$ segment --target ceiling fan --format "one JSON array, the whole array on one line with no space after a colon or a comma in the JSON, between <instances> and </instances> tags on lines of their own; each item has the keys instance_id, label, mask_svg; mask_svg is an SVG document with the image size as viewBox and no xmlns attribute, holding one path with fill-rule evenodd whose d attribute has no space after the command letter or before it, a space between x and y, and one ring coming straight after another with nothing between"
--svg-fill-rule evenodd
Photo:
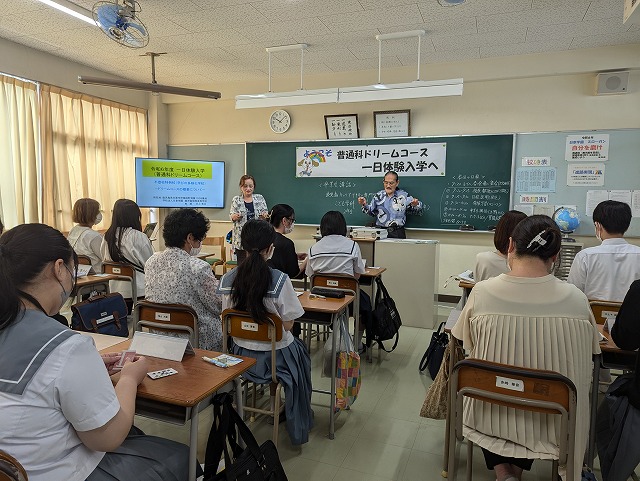
<instances>
[{"instance_id":1,"label":"ceiling fan","mask_svg":"<svg viewBox=\"0 0 640 481\"><path fill-rule=\"evenodd\" d=\"M94 4L92 11L94 22L108 37L120 45L131 48L141 48L147 45L149 41L149 34L144 24L138 16L141 9L139 2L135 0L103 0ZM148 52L143 55L151 56L152 78L151 84L126 80L79 76L78 81L84 84L97 85L148 91L153 92L213 99L219 99L221 96L220 92L208 91L163 85L157 83L155 72L155 61L156 57L165 53Z\"/></svg>"}]
</instances>

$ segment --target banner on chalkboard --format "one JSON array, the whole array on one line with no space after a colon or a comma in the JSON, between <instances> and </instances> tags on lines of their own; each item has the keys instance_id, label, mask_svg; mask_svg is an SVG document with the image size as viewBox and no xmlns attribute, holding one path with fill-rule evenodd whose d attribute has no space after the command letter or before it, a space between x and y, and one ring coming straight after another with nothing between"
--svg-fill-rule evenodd
<instances>
[{"instance_id":1,"label":"banner on chalkboard","mask_svg":"<svg viewBox=\"0 0 640 481\"><path fill-rule=\"evenodd\" d=\"M446 143L414 143L410 144L341 145L302 147L296 147L296 177L376 177L381 176L388 171L394 171L403 176L445 176L446 158Z\"/></svg>"}]
</instances>

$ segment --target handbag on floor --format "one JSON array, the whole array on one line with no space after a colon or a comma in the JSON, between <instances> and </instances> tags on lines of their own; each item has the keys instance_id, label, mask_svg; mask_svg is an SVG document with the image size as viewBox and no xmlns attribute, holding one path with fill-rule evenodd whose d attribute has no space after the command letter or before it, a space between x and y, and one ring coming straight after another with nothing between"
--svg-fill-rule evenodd
<instances>
[{"instance_id":1,"label":"handbag on floor","mask_svg":"<svg viewBox=\"0 0 640 481\"><path fill-rule=\"evenodd\" d=\"M232 404L232 396L228 393L221 393L214 396L212 403L214 407L214 419L207 443L205 455L204 481L288 481L280 461L277 450L273 442L268 440L258 447L257 441ZM217 472L220 460L224 453L224 470ZM238 443L241 439L247 447L243 449Z\"/></svg>"},{"instance_id":2,"label":"handbag on floor","mask_svg":"<svg viewBox=\"0 0 640 481\"><path fill-rule=\"evenodd\" d=\"M394 301L390 296L380 277L376 278L377 289L375 301L375 307L372 313L373 321L373 341L377 343L380 348L387 352L391 352L396 348L399 338L399 329L402 323ZM387 351L382 342L394 338L395 335L395 340L391 349Z\"/></svg>"},{"instance_id":3,"label":"handbag on floor","mask_svg":"<svg viewBox=\"0 0 640 481\"><path fill-rule=\"evenodd\" d=\"M353 341L344 322L341 322L341 337L345 345L345 349L338 351L336 363L336 408L341 409L347 408L354 403L358 395L361 383L360 357L354 346Z\"/></svg>"},{"instance_id":4,"label":"handbag on floor","mask_svg":"<svg viewBox=\"0 0 640 481\"><path fill-rule=\"evenodd\" d=\"M108 294L100 294L92 296L86 300L75 304L71 306L72 313L71 324L72 329L80 331L91 332L124 337L128 337L129 333L127 321L128 310L123 297L120 293L112 293Z\"/></svg>"},{"instance_id":5,"label":"handbag on floor","mask_svg":"<svg viewBox=\"0 0 640 481\"><path fill-rule=\"evenodd\" d=\"M444 331L442 333L445 322L442 322L439 326L438 330L432 334L431 341L420 362L419 367L419 371L422 372L428 368L432 380L435 380L443 360L445 349L449 342L448 336Z\"/></svg>"}]
</instances>

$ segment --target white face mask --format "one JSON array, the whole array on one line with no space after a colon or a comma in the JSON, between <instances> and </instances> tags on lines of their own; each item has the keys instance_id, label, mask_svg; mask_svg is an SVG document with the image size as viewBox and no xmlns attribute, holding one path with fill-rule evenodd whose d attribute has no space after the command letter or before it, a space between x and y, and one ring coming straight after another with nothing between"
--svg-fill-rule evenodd
<instances>
[{"instance_id":1,"label":"white face mask","mask_svg":"<svg viewBox=\"0 0 640 481\"><path fill-rule=\"evenodd\" d=\"M601 242L602 242L602 240L600 232L597 224L594 224L595 230L595 235L597 239Z\"/></svg>"},{"instance_id":2,"label":"white face mask","mask_svg":"<svg viewBox=\"0 0 640 481\"><path fill-rule=\"evenodd\" d=\"M190 254L192 256L196 256L200 253L201 249L201 246L196 248L189 242L190 247L191 245Z\"/></svg>"},{"instance_id":3,"label":"white face mask","mask_svg":"<svg viewBox=\"0 0 640 481\"><path fill-rule=\"evenodd\" d=\"M99 212L96 217L94 221L94 225L96 225L102 222L103 218L102 213Z\"/></svg>"},{"instance_id":4,"label":"white face mask","mask_svg":"<svg viewBox=\"0 0 640 481\"><path fill-rule=\"evenodd\" d=\"M287 219L289 223L288 227L285 223L284 234L290 234L294 229L295 222Z\"/></svg>"}]
</instances>

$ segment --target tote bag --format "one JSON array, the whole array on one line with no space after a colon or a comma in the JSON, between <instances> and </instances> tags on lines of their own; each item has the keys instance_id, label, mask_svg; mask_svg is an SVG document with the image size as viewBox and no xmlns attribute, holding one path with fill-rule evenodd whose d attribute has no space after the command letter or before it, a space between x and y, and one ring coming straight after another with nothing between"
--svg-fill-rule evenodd
<instances>
[{"instance_id":1,"label":"tote bag","mask_svg":"<svg viewBox=\"0 0 640 481\"><path fill-rule=\"evenodd\" d=\"M354 348L353 340L349 334L344 322L341 322L341 336L346 349L340 351L337 355L336 388L336 407L338 410L345 409L354 403L358 395L361 383L360 356Z\"/></svg>"}]
</instances>

